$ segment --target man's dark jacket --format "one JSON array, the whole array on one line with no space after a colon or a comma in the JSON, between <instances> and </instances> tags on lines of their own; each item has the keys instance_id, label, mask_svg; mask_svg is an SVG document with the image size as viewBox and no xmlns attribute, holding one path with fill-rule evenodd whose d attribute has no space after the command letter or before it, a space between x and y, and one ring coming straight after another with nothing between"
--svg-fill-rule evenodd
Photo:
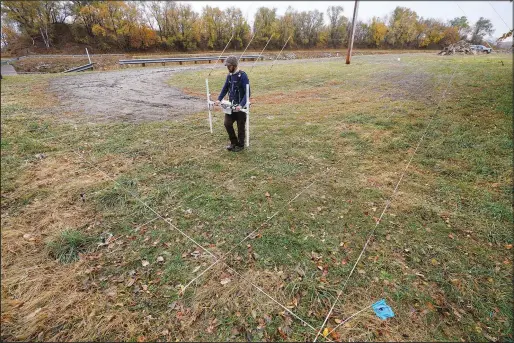
<instances>
[{"instance_id":1,"label":"man's dark jacket","mask_svg":"<svg viewBox=\"0 0 514 343\"><path fill-rule=\"evenodd\" d=\"M229 94L229 101L236 105L239 105L244 108L247 102L246 95L246 85L250 83L247 74L243 71L239 70L238 72L228 74L224 85L218 99L220 101L224 98L228 91Z\"/></svg>"}]
</instances>

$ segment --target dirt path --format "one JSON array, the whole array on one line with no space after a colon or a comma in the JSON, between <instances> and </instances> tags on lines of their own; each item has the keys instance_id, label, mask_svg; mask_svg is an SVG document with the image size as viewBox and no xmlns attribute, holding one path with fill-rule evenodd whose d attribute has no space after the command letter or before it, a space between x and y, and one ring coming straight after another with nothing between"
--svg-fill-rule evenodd
<instances>
[{"instance_id":1,"label":"dirt path","mask_svg":"<svg viewBox=\"0 0 514 343\"><path fill-rule=\"evenodd\" d=\"M198 66L129 68L123 70L104 72L80 73L59 78L52 81L50 90L55 93L60 101L57 112L64 113L77 113L84 116L91 122L117 121L134 122L157 120L166 120L179 118L206 110L206 99L186 95L176 88L169 86L166 81L178 72L203 69L207 71L213 65L196 65ZM372 55L368 56L356 56L352 59L357 63L382 63L388 61L395 61L399 55ZM295 63L313 63L333 61L333 58L315 58L306 60L280 60L275 63L275 68L283 70L284 65ZM250 68L253 62L242 62L241 69ZM273 61L263 61L258 63L271 65ZM211 90L212 95L217 95L218 90ZM215 68L224 68L220 63ZM344 57L339 58L344 64ZM203 78L197 81L204 83Z\"/></svg>"},{"instance_id":2,"label":"dirt path","mask_svg":"<svg viewBox=\"0 0 514 343\"><path fill-rule=\"evenodd\" d=\"M13 66L8 64L4 65L1 65L1 74L2 76L11 75L16 75L17 73Z\"/></svg>"},{"instance_id":3,"label":"dirt path","mask_svg":"<svg viewBox=\"0 0 514 343\"><path fill-rule=\"evenodd\" d=\"M166 83L174 74L180 71L207 68L203 66L194 66L196 67L128 69L119 71L78 74L57 79L51 82L51 91L55 92L60 101L61 110L67 112L75 112L90 116L92 121L128 121L133 122L170 119L200 112L206 108L206 100L186 95Z\"/></svg>"}]
</instances>

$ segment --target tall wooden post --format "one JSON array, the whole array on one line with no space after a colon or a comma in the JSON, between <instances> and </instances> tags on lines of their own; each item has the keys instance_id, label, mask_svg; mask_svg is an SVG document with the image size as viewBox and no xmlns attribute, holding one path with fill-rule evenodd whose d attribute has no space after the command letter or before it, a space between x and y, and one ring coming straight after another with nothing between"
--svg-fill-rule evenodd
<instances>
[{"instance_id":1,"label":"tall wooden post","mask_svg":"<svg viewBox=\"0 0 514 343\"><path fill-rule=\"evenodd\" d=\"M350 38L349 47L348 45L348 50L346 58L346 64L350 64L351 55L352 51L353 44L355 31L356 22L358 6L358 0L356 0L355 3L353 17L352 24L352 28Z\"/></svg>"}]
</instances>

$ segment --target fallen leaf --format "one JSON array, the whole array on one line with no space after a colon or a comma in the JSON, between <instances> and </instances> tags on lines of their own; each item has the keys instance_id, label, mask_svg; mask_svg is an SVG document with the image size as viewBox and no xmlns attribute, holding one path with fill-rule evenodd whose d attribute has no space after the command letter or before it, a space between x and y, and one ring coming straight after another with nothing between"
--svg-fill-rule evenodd
<instances>
[{"instance_id":1,"label":"fallen leaf","mask_svg":"<svg viewBox=\"0 0 514 343\"><path fill-rule=\"evenodd\" d=\"M220 282L222 285L226 285L227 284L231 281L230 278L225 278L220 281Z\"/></svg>"},{"instance_id":2,"label":"fallen leaf","mask_svg":"<svg viewBox=\"0 0 514 343\"><path fill-rule=\"evenodd\" d=\"M126 282L126 287L130 287L134 284L135 280L136 279L129 279L127 283Z\"/></svg>"},{"instance_id":3,"label":"fallen leaf","mask_svg":"<svg viewBox=\"0 0 514 343\"><path fill-rule=\"evenodd\" d=\"M331 338L335 341L339 341L341 340L340 336L336 331L332 331L330 334Z\"/></svg>"},{"instance_id":4,"label":"fallen leaf","mask_svg":"<svg viewBox=\"0 0 514 343\"><path fill-rule=\"evenodd\" d=\"M201 267L202 266L197 266L192 272L192 273L196 273Z\"/></svg>"},{"instance_id":5,"label":"fallen leaf","mask_svg":"<svg viewBox=\"0 0 514 343\"><path fill-rule=\"evenodd\" d=\"M431 304L433 303L427 302L426 305L427 308L432 311L435 311L435 307Z\"/></svg>"},{"instance_id":6,"label":"fallen leaf","mask_svg":"<svg viewBox=\"0 0 514 343\"><path fill-rule=\"evenodd\" d=\"M281 336L283 339L287 339L288 338L287 336L281 327L278 327L278 331Z\"/></svg>"},{"instance_id":7,"label":"fallen leaf","mask_svg":"<svg viewBox=\"0 0 514 343\"><path fill-rule=\"evenodd\" d=\"M160 263L164 262L164 258L162 256L158 256L157 258L157 262L162 262Z\"/></svg>"},{"instance_id":8,"label":"fallen leaf","mask_svg":"<svg viewBox=\"0 0 514 343\"><path fill-rule=\"evenodd\" d=\"M343 259L341 262L342 265L346 265L348 261L346 260L348 259Z\"/></svg>"},{"instance_id":9,"label":"fallen leaf","mask_svg":"<svg viewBox=\"0 0 514 343\"><path fill-rule=\"evenodd\" d=\"M439 264L439 262L434 258L433 257L430 261L433 266L434 264L434 266Z\"/></svg>"},{"instance_id":10,"label":"fallen leaf","mask_svg":"<svg viewBox=\"0 0 514 343\"><path fill-rule=\"evenodd\" d=\"M328 327L325 327L322 334L325 338L326 336L327 338L329 331Z\"/></svg>"},{"instance_id":11,"label":"fallen leaf","mask_svg":"<svg viewBox=\"0 0 514 343\"><path fill-rule=\"evenodd\" d=\"M150 263L146 260L142 260L142 266L145 267L149 265Z\"/></svg>"},{"instance_id":12,"label":"fallen leaf","mask_svg":"<svg viewBox=\"0 0 514 343\"><path fill-rule=\"evenodd\" d=\"M267 192L266 191L265 196L269 198L271 196L269 192Z\"/></svg>"},{"instance_id":13,"label":"fallen leaf","mask_svg":"<svg viewBox=\"0 0 514 343\"><path fill-rule=\"evenodd\" d=\"M343 320L338 319L334 319L334 320L336 324L340 324L342 321Z\"/></svg>"},{"instance_id":14,"label":"fallen leaf","mask_svg":"<svg viewBox=\"0 0 514 343\"><path fill-rule=\"evenodd\" d=\"M145 291L149 290L148 289L148 286L146 285L142 285L142 289Z\"/></svg>"},{"instance_id":15,"label":"fallen leaf","mask_svg":"<svg viewBox=\"0 0 514 343\"><path fill-rule=\"evenodd\" d=\"M454 239L454 235L451 233L449 234L448 235L448 236L450 239Z\"/></svg>"},{"instance_id":16,"label":"fallen leaf","mask_svg":"<svg viewBox=\"0 0 514 343\"><path fill-rule=\"evenodd\" d=\"M509 244L505 245L505 248L509 250L510 249L511 249L513 245L512 244Z\"/></svg>"},{"instance_id":17,"label":"fallen leaf","mask_svg":"<svg viewBox=\"0 0 514 343\"><path fill-rule=\"evenodd\" d=\"M137 342L145 342L146 338L143 336L138 336L137 338Z\"/></svg>"}]
</instances>

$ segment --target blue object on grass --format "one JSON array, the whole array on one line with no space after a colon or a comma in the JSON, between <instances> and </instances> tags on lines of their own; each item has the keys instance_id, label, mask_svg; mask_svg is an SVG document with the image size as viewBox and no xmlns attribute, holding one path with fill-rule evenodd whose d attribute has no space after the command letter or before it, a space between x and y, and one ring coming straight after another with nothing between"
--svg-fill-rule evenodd
<instances>
[{"instance_id":1,"label":"blue object on grass","mask_svg":"<svg viewBox=\"0 0 514 343\"><path fill-rule=\"evenodd\" d=\"M372 307L376 315L382 320L393 317L395 316L393 311L390 306L386 305L385 299L381 299L372 305Z\"/></svg>"}]
</instances>

